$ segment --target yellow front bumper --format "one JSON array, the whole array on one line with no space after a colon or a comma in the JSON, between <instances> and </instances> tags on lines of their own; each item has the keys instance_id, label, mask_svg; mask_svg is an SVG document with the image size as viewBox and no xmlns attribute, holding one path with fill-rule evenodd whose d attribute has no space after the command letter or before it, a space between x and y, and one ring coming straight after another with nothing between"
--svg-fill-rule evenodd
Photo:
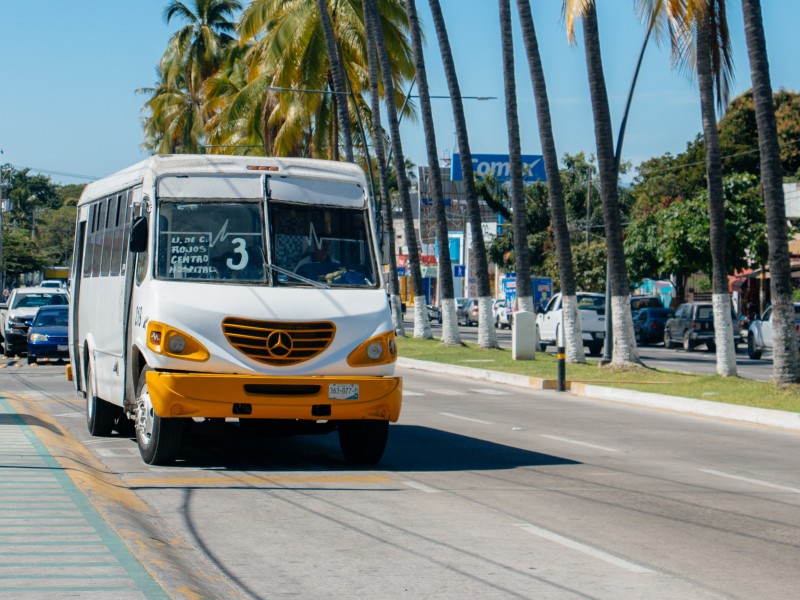
<instances>
[{"instance_id":1,"label":"yellow front bumper","mask_svg":"<svg viewBox=\"0 0 800 600\"><path fill-rule=\"evenodd\" d=\"M394 422L398 420L402 401L402 379L393 377L275 377L247 375L180 373L150 371L146 374L148 390L155 413L161 417L242 418L320 420L343 420L366 419L388 420ZM358 399L330 399L329 388L330 384L358 385Z\"/></svg>"}]
</instances>

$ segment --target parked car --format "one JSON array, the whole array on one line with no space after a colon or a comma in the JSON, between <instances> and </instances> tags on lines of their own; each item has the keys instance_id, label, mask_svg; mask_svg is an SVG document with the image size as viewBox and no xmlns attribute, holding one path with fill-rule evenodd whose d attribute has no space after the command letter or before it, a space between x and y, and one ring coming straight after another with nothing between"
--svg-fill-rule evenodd
<instances>
[{"instance_id":1,"label":"parked car","mask_svg":"<svg viewBox=\"0 0 800 600\"><path fill-rule=\"evenodd\" d=\"M43 280L39 285L39 287L47 288L60 289L67 289L63 281L57 280Z\"/></svg>"},{"instance_id":2,"label":"parked car","mask_svg":"<svg viewBox=\"0 0 800 600\"><path fill-rule=\"evenodd\" d=\"M11 357L27 351L27 343L28 331L39 308L46 305L68 305L68 296L65 291L52 288L31 287L29 288L17 288L12 291L7 304L0 304L0 318L2 322L2 333L5 355Z\"/></svg>"},{"instance_id":3,"label":"parked car","mask_svg":"<svg viewBox=\"0 0 800 600\"><path fill-rule=\"evenodd\" d=\"M643 345L654 343L658 343L664 340L664 329L666 321L675 314L674 310L667 308L660 308L646 307L635 311L633 315L633 322L636 342Z\"/></svg>"},{"instance_id":4,"label":"parked car","mask_svg":"<svg viewBox=\"0 0 800 600\"><path fill-rule=\"evenodd\" d=\"M499 308L496 322L496 326L501 329L506 328L511 329L513 321L512 308L506 305Z\"/></svg>"},{"instance_id":5,"label":"parked car","mask_svg":"<svg viewBox=\"0 0 800 600\"><path fill-rule=\"evenodd\" d=\"M506 304L506 299L494 299L492 303L493 320L494 320L495 327L499 327L499 317L501 309L505 308Z\"/></svg>"},{"instance_id":6,"label":"parked car","mask_svg":"<svg viewBox=\"0 0 800 600\"><path fill-rule=\"evenodd\" d=\"M69 358L68 343L68 307L64 305L47 305L39 308L28 333L27 344L27 364L35 364L42 358L64 360Z\"/></svg>"},{"instance_id":7,"label":"parked car","mask_svg":"<svg viewBox=\"0 0 800 600\"><path fill-rule=\"evenodd\" d=\"M478 299L472 298L467 298L461 306L457 310L457 320L459 324L462 323L467 326L470 326L479 322L479 303Z\"/></svg>"},{"instance_id":8,"label":"parked car","mask_svg":"<svg viewBox=\"0 0 800 600\"><path fill-rule=\"evenodd\" d=\"M588 347L591 355L598 356L601 352L604 344L605 334L605 295L600 293L578 292L576 296L577 306L580 317L583 340L583 345ZM540 351L544 352L548 345L556 345L560 338L560 328L563 321L562 312L561 294L557 293L552 298L544 310L536 315L537 336Z\"/></svg>"},{"instance_id":9,"label":"parked car","mask_svg":"<svg viewBox=\"0 0 800 600\"><path fill-rule=\"evenodd\" d=\"M716 350L713 310L712 302L689 302L679 306L673 317L667 320L664 331L664 342L666 349L681 345L687 352L700 345L705 345L708 351L712 352ZM741 335L734 327L734 344L738 344L741 340ZM734 323L736 318L731 307L731 318Z\"/></svg>"},{"instance_id":10,"label":"parked car","mask_svg":"<svg viewBox=\"0 0 800 600\"><path fill-rule=\"evenodd\" d=\"M430 321L438 321L439 324L442 324L442 317L441 308L430 304L426 305L427 309L428 317Z\"/></svg>"},{"instance_id":11,"label":"parked car","mask_svg":"<svg viewBox=\"0 0 800 600\"><path fill-rule=\"evenodd\" d=\"M664 305L659 296L631 296L631 307L632 313L644 308L664 308Z\"/></svg>"},{"instance_id":12,"label":"parked car","mask_svg":"<svg viewBox=\"0 0 800 600\"><path fill-rule=\"evenodd\" d=\"M773 307L768 307L760 318L755 320L750 324L747 335L747 342L748 356L752 359L760 359L764 350L772 350L773 346ZM798 344L800 347L800 303L794 303L795 325L795 330L798 340Z\"/></svg>"}]
</instances>

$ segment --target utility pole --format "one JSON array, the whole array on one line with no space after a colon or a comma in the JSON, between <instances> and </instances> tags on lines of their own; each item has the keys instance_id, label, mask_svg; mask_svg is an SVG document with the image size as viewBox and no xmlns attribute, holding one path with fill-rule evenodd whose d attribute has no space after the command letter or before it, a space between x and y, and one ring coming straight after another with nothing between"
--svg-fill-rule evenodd
<instances>
[{"instance_id":1,"label":"utility pole","mask_svg":"<svg viewBox=\"0 0 800 600\"><path fill-rule=\"evenodd\" d=\"M3 221L4 204L3 195L3 190L6 185L3 179L2 165L0 163L0 294L5 288L5 257L3 253L3 233L2 229ZM0 148L0 154L4 153Z\"/></svg>"}]
</instances>

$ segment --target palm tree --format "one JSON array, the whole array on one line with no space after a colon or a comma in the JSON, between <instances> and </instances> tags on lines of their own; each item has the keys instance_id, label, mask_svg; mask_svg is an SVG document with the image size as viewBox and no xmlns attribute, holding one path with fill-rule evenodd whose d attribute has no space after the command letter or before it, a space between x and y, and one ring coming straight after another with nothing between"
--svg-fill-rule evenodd
<instances>
[{"instance_id":1,"label":"palm tree","mask_svg":"<svg viewBox=\"0 0 800 600\"><path fill-rule=\"evenodd\" d=\"M438 0L428 0L430 6L443 63L454 116L457 141L462 164L462 169L467 201L467 212L472 238L472 247L475 256L476 274L480 307L478 345L483 348L498 348L491 307L491 291L489 282L487 252L483 237L482 227L467 130L460 90L446 27L440 5ZM528 305L523 304L524 310L533 310L531 298ZM531 297L526 295L522 301ZM518 278L521 271L517 268ZM530 290L529 283L525 291Z\"/></svg>"},{"instance_id":2,"label":"palm tree","mask_svg":"<svg viewBox=\"0 0 800 600\"><path fill-rule=\"evenodd\" d=\"M163 73L168 83L172 83L173 77L178 76L182 79L193 103L197 105L203 115L203 84L217 69L227 47L235 41L233 34L236 25L230 19L241 7L240 0L194 0L193 9L179 0L171 0L163 12L167 24L174 18L180 18L188 23L172 35L166 54L167 59Z\"/></svg>"},{"instance_id":3,"label":"palm tree","mask_svg":"<svg viewBox=\"0 0 800 600\"><path fill-rule=\"evenodd\" d=\"M275 155L303 154L321 158L333 158L337 146L339 121L331 94L315 92L328 89L331 81L330 68L319 7L316 0L253 0L242 14L238 29L242 43L251 42L253 47L248 54L249 82L260 76L266 80L265 88L270 87L273 99L261 105L269 105L265 122L273 132L269 153ZM336 4L336 18L330 23L343 70L358 106L366 106L362 96L369 87L365 57L364 26L361 0L338 0ZM382 0L380 4L381 20L390 55L392 77L396 90L414 75L407 35L407 19L400 0ZM411 116L412 109L409 105L406 115Z\"/></svg>"},{"instance_id":4,"label":"palm tree","mask_svg":"<svg viewBox=\"0 0 800 600\"><path fill-rule=\"evenodd\" d=\"M573 363L586 363L582 338L581 322L577 308L576 287L572 257L570 236L568 228L562 185L553 133L547 89L529 0L516 0L521 23L523 40L525 45L534 95L540 138L548 188L551 214L551 221L553 226L562 296L564 300L564 328L567 361Z\"/></svg>"},{"instance_id":5,"label":"palm tree","mask_svg":"<svg viewBox=\"0 0 800 600\"><path fill-rule=\"evenodd\" d=\"M439 163L427 75L423 51L421 30L415 0L405 0L409 21L409 29L416 69L416 80L419 91L420 103L426 146L436 221L436 229L439 242L439 284L441 288L442 343L449 345L460 345L461 341L457 320L452 267L448 239L448 227L443 194L442 177Z\"/></svg>"},{"instance_id":6,"label":"palm tree","mask_svg":"<svg viewBox=\"0 0 800 600\"><path fill-rule=\"evenodd\" d=\"M354 163L352 140L345 79L338 53L330 17L327 7L327 0L317 0L327 53L329 61L334 93L336 94L334 101L337 107L340 127L344 138L346 160Z\"/></svg>"},{"instance_id":7,"label":"palm tree","mask_svg":"<svg viewBox=\"0 0 800 600\"><path fill-rule=\"evenodd\" d=\"M709 199L710 241L712 260L712 291L718 375L733 376L737 374L731 314L731 301L728 287L725 254L725 214L720 145L715 106L715 87L718 104L724 107L727 103L727 77L730 72L730 55L727 26L725 20L724 0L712 0L696 16L696 46L697 78L700 97L706 155L707 188Z\"/></svg>"},{"instance_id":8,"label":"palm tree","mask_svg":"<svg viewBox=\"0 0 800 600\"><path fill-rule=\"evenodd\" d=\"M425 294L423 286L418 244L413 219L408 181L404 165L405 163L400 135L395 100L394 85L392 79L390 61L377 9L377 0L367 0L365 4L368 11L364 18L370 19L374 32L374 39L377 50L385 92L385 103L390 127L393 156L404 223L404 230L408 252L408 263L411 273L412 287L415 299L414 306L414 337L430 339L432 335L425 300Z\"/></svg>"},{"instance_id":9,"label":"palm tree","mask_svg":"<svg viewBox=\"0 0 800 600\"><path fill-rule=\"evenodd\" d=\"M517 298L528 298L528 292L532 291L530 273L530 259L528 253L526 199L523 181L520 134L516 98L516 87L514 71L513 41L511 31L510 0L499 0L499 10L501 37L504 85L509 151L510 177L509 187L513 216L513 238L516 272Z\"/></svg>"},{"instance_id":10,"label":"palm tree","mask_svg":"<svg viewBox=\"0 0 800 600\"><path fill-rule=\"evenodd\" d=\"M622 231L618 195L618 170L616 165L609 107L601 56L595 0L565 0L567 32L570 40L574 39L574 17L582 15L584 41L595 132L609 268L609 281L611 293L611 316L615 325L612 366L624 366L640 363L636 346L630 307L630 294L622 238Z\"/></svg>"},{"instance_id":11,"label":"palm tree","mask_svg":"<svg viewBox=\"0 0 800 600\"><path fill-rule=\"evenodd\" d=\"M379 173L382 222L382 230L384 234L389 236L389 268L388 279L390 300L395 330L398 335L405 336L395 249L395 234L389 188L389 176L384 143L385 135L381 122L377 49L374 40L374 28L371 23L371 19L364 18L365 44L369 70L372 134ZM363 11L365 15L369 14L368 0L362 0Z\"/></svg>"},{"instance_id":12,"label":"palm tree","mask_svg":"<svg viewBox=\"0 0 800 600\"><path fill-rule=\"evenodd\" d=\"M800 362L794 330L795 320L792 299L791 271L779 149L766 46L761 11L760 0L742 0L746 36L752 81L760 151L762 186L767 217L770 275L770 285L775 325L773 347L773 380L778 384L800 383Z\"/></svg>"}]
</instances>

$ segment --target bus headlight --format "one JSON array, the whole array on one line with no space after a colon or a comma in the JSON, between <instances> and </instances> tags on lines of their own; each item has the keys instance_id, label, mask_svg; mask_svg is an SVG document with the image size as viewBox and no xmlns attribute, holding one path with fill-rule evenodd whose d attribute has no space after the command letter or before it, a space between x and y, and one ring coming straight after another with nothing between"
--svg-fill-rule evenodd
<instances>
[{"instance_id":1,"label":"bus headlight","mask_svg":"<svg viewBox=\"0 0 800 600\"><path fill-rule=\"evenodd\" d=\"M395 362L397 358L395 331L390 331L371 338L359 345L347 358L348 365L355 367L368 366L373 366Z\"/></svg>"},{"instance_id":2,"label":"bus headlight","mask_svg":"<svg viewBox=\"0 0 800 600\"><path fill-rule=\"evenodd\" d=\"M154 321L149 321L147 329L147 346L152 351L165 356L195 361L207 361L210 355L206 348L194 338L184 332L165 324Z\"/></svg>"}]
</instances>

